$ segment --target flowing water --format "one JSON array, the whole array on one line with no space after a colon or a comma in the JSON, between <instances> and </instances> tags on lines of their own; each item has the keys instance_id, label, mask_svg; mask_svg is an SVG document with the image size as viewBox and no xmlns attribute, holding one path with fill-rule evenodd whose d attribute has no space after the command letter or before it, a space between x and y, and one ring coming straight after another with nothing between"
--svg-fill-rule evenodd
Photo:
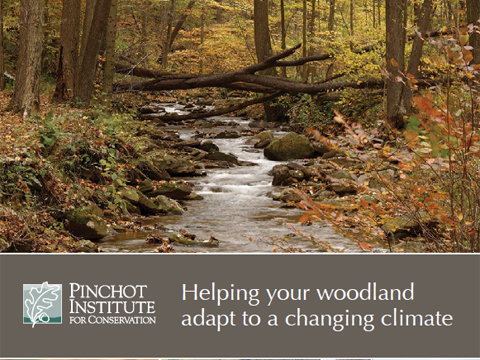
<instances>
[{"instance_id":1,"label":"flowing water","mask_svg":"<svg viewBox=\"0 0 480 360\"><path fill-rule=\"evenodd\" d=\"M212 139L222 152L235 154L239 160L254 163L254 166L238 166L230 168L209 169L205 177L189 179L195 186L194 191L205 199L185 202L188 209L183 215L170 215L150 218L144 222L160 229L150 232L168 237L169 233L183 229L197 236L197 239L206 240L213 236L220 240L220 246L216 248L174 245L177 252L193 251L204 252L271 252L276 240L287 237L288 241L285 246L293 246L308 251L316 251L315 243L299 235L297 231L328 243L333 247L350 251L358 251L357 246L349 240L337 234L329 227L319 224L304 226L300 225L299 220L302 215L302 210L282 207L283 202L273 201L270 194L281 190L282 188L271 186L272 178L268 173L278 162L268 160L263 155L263 151L246 144L247 136L234 139ZM149 233L141 232L127 232L108 237L99 244L104 251L121 252L143 252L154 251L158 245L149 244L144 241ZM236 121L240 128L246 128L248 121L237 118L214 118L217 120ZM193 135L193 130L178 129L182 138L187 139ZM221 127L214 130L217 132L222 131ZM169 230L161 230L162 226Z\"/></svg>"}]
</instances>

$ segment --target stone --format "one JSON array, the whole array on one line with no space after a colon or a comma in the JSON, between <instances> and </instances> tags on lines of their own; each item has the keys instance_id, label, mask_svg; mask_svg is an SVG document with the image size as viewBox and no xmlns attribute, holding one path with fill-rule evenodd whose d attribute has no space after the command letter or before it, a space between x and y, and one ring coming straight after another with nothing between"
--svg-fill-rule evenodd
<instances>
[{"instance_id":1,"label":"stone","mask_svg":"<svg viewBox=\"0 0 480 360\"><path fill-rule=\"evenodd\" d=\"M160 180L170 180L170 175L165 169L161 169L147 161L140 161L138 165L142 172L144 174L150 179L159 181Z\"/></svg>"},{"instance_id":2,"label":"stone","mask_svg":"<svg viewBox=\"0 0 480 360\"><path fill-rule=\"evenodd\" d=\"M193 200L191 201L199 200L203 200L204 198L204 197L194 192L191 193L184 198L184 200Z\"/></svg>"},{"instance_id":3,"label":"stone","mask_svg":"<svg viewBox=\"0 0 480 360\"><path fill-rule=\"evenodd\" d=\"M98 247L96 244L89 240L79 240L74 243L72 248L71 251L77 253L93 253L98 252Z\"/></svg>"},{"instance_id":4,"label":"stone","mask_svg":"<svg viewBox=\"0 0 480 360\"><path fill-rule=\"evenodd\" d=\"M74 235L89 240L95 240L100 239L106 236L108 232L107 224L103 218L92 213L92 208L88 207L84 207L79 209L71 211L66 214L67 221L66 228L69 231Z\"/></svg>"},{"instance_id":5,"label":"stone","mask_svg":"<svg viewBox=\"0 0 480 360\"><path fill-rule=\"evenodd\" d=\"M205 247L219 247L219 240L216 238L212 236L211 236L209 240L207 240L200 242L200 246L201 245Z\"/></svg>"},{"instance_id":6,"label":"stone","mask_svg":"<svg viewBox=\"0 0 480 360\"><path fill-rule=\"evenodd\" d=\"M241 137L241 136L238 132L232 131L223 131L214 136L217 139L233 139Z\"/></svg>"},{"instance_id":7,"label":"stone","mask_svg":"<svg viewBox=\"0 0 480 360\"><path fill-rule=\"evenodd\" d=\"M286 165L280 164L282 165L275 165L272 169L270 173L273 177L272 185L277 186L288 185L292 182L288 181L289 177L289 169Z\"/></svg>"},{"instance_id":8,"label":"stone","mask_svg":"<svg viewBox=\"0 0 480 360\"><path fill-rule=\"evenodd\" d=\"M191 139L193 140L185 140L177 143L172 146L176 148L181 147L189 147L198 148L201 146L201 142L200 141L196 139Z\"/></svg>"},{"instance_id":9,"label":"stone","mask_svg":"<svg viewBox=\"0 0 480 360\"><path fill-rule=\"evenodd\" d=\"M139 197L138 204L133 204L139 207L143 215L155 215L159 213L160 209L158 205L152 200L142 193L138 192Z\"/></svg>"},{"instance_id":10,"label":"stone","mask_svg":"<svg viewBox=\"0 0 480 360\"><path fill-rule=\"evenodd\" d=\"M292 189L288 188L282 191L279 199L284 202L288 202L286 201L297 203L301 201L302 199L302 197Z\"/></svg>"},{"instance_id":11,"label":"stone","mask_svg":"<svg viewBox=\"0 0 480 360\"><path fill-rule=\"evenodd\" d=\"M352 178L349 172L342 170L338 170L340 171L335 171L330 174L330 178L331 177L334 179L338 179L338 180L342 179L351 180Z\"/></svg>"},{"instance_id":12,"label":"stone","mask_svg":"<svg viewBox=\"0 0 480 360\"><path fill-rule=\"evenodd\" d=\"M186 245L193 245L197 243L195 240L190 239L183 235L179 232L174 232L176 233L172 233L169 237L169 239L172 243L175 242L180 243Z\"/></svg>"},{"instance_id":13,"label":"stone","mask_svg":"<svg viewBox=\"0 0 480 360\"><path fill-rule=\"evenodd\" d=\"M133 204L138 204L139 200L139 195L138 190L132 187L125 187L119 190L119 196L123 199Z\"/></svg>"},{"instance_id":14,"label":"stone","mask_svg":"<svg viewBox=\"0 0 480 360\"><path fill-rule=\"evenodd\" d=\"M421 225L417 219L414 219L408 216L402 216L387 218L381 227L384 232L388 235L393 235L395 239L400 239L406 237L412 236L416 236L421 233Z\"/></svg>"},{"instance_id":15,"label":"stone","mask_svg":"<svg viewBox=\"0 0 480 360\"><path fill-rule=\"evenodd\" d=\"M259 148L264 148L270 144L274 139L274 137L272 131L268 130L266 131L262 131L246 141L247 146L248 145L254 145L254 147Z\"/></svg>"},{"instance_id":16,"label":"stone","mask_svg":"<svg viewBox=\"0 0 480 360\"><path fill-rule=\"evenodd\" d=\"M153 201L158 208L159 208L160 212L169 213L176 215L181 215L184 213L184 209L182 207L178 202L163 195L159 195L153 199Z\"/></svg>"},{"instance_id":17,"label":"stone","mask_svg":"<svg viewBox=\"0 0 480 360\"><path fill-rule=\"evenodd\" d=\"M215 152L219 151L219 147L210 140L206 140L200 144L199 149L200 149L207 152Z\"/></svg>"},{"instance_id":18,"label":"stone","mask_svg":"<svg viewBox=\"0 0 480 360\"><path fill-rule=\"evenodd\" d=\"M143 105L145 106L141 106L138 110L140 113L141 114L151 114L156 112L156 110L153 106L147 105Z\"/></svg>"},{"instance_id":19,"label":"stone","mask_svg":"<svg viewBox=\"0 0 480 360\"><path fill-rule=\"evenodd\" d=\"M151 197L156 197L160 195L166 196L172 199L179 200L185 199L186 197L192 193L192 189L189 185L182 183L170 182L166 182L154 188L145 194Z\"/></svg>"},{"instance_id":20,"label":"stone","mask_svg":"<svg viewBox=\"0 0 480 360\"><path fill-rule=\"evenodd\" d=\"M270 160L283 161L291 159L308 158L312 157L314 155L314 151L312 146L309 141L305 136L294 133L289 133L281 138L273 140L264 150L264 156Z\"/></svg>"},{"instance_id":21,"label":"stone","mask_svg":"<svg viewBox=\"0 0 480 360\"><path fill-rule=\"evenodd\" d=\"M331 184L326 187L326 190L330 191L334 191L337 195L342 196L348 195L352 195L357 193L357 191L354 187L346 185L340 184Z\"/></svg>"},{"instance_id":22,"label":"stone","mask_svg":"<svg viewBox=\"0 0 480 360\"><path fill-rule=\"evenodd\" d=\"M333 150L329 148L329 147L322 143L313 142L312 145L316 156L322 156L331 151Z\"/></svg>"},{"instance_id":23,"label":"stone","mask_svg":"<svg viewBox=\"0 0 480 360\"><path fill-rule=\"evenodd\" d=\"M219 151L209 153L206 157L206 159L210 160L219 161L225 161L233 163L238 163L238 161L237 157L231 154L227 154Z\"/></svg>"}]
</instances>

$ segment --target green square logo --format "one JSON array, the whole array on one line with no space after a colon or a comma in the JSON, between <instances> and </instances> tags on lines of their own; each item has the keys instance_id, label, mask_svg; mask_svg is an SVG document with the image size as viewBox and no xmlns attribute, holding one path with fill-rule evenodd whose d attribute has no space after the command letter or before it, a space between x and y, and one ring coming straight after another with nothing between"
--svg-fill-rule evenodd
<instances>
[{"instance_id":1,"label":"green square logo","mask_svg":"<svg viewBox=\"0 0 480 360\"><path fill-rule=\"evenodd\" d=\"M62 284L48 284L48 282L44 282L41 284L23 284L23 324L32 324L32 328L37 324L62 324Z\"/></svg>"}]
</instances>

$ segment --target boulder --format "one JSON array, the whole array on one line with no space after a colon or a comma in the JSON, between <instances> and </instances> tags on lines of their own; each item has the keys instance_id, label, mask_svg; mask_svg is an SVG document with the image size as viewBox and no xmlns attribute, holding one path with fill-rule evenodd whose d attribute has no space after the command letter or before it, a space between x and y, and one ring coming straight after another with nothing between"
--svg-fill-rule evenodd
<instances>
[{"instance_id":1,"label":"boulder","mask_svg":"<svg viewBox=\"0 0 480 360\"><path fill-rule=\"evenodd\" d=\"M298 164L294 163L289 163L286 165L277 165L273 167L270 173L273 177L272 185L277 186L284 186L289 185L296 182L301 181L310 177L311 173L308 168Z\"/></svg>"},{"instance_id":2,"label":"boulder","mask_svg":"<svg viewBox=\"0 0 480 360\"><path fill-rule=\"evenodd\" d=\"M233 139L238 138L241 136L238 132L232 131L222 131L215 136L216 139Z\"/></svg>"},{"instance_id":3,"label":"boulder","mask_svg":"<svg viewBox=\"0 0 480 360\"><path fill-rule=\"evenodd\" d=\"M183 183L167 182L157 187L153 186L151 190L145 193L147 195L151 197L156 197L160 195L163 195L172 199L179 200L185 199L185 198L192 193L192 188L188 185Z\"/></svg>"},{"instance_id":4,"label":"boulder","mask_svg":"<svg viewBox=\"0 0 480 360\"><path fill-rule=\"evenodd\" d=\"M264 150L264 156L271 160L282 161L291 159L308 158L312 157L314 154L314 150L310 142L305 136L294 133L289 133L281 138L273 140Z\"/></svg>"},{"instance_id":5,"label":"boulder","mask_svg":"<svg viewBox=\"0 0 480 360\"><path fill-rule=\"evenodd\" d=\"M159 213L160 209L158 205L152 200L142 193L138 192L139 197L138 204L133 204L139 207L143 215L155 215Z\"/></svg>"},{"instance_id":6,"label":"boulder","mask_svg":"<svg viewBox=\"0 0 480 360\"><path fill-rule=\"evenodd\" d=\"M273 177L272 185L277 186L283 186L291 184L293 180L289 178L289 168L285 165L281 164L283 165L275 165L270 172Z\"/></svg>"},{"instance_id":7,"label":"boulder","mask_svg":"<svg viewBox=\"0 0 480 360\"><path fill-rule=\"evenodd\" d=\"M352 195L357 193L357 190L353 187L348 185L338 184L331 184L326 187L326 190L330 191L334 191L337 195L342 196L348 195Z\"/></svg>"},{"instance_id":8,"label":"boulder","mask_svg":"<svg viewBox=\"0 0 480 360\"><path fill-rule=\"evenodd\" d=\"M219 151L219 147L210 140L206 140L200 144L199 149L200 149L207 152L214 152Z\"/></svg>"},{"instance_id":9,"label":"boulder","mask_svg":"<svg viewBox=\"0 0 480 360\"><path fill-rule=\"evenodd\" d=\"M231 154L227 154L219 151L209 153L206 157L206 159L210 160L219 161L225 161L233 163L238 163L238 161L237 157Z\"/></svg>"},{"instance_id":10,"label":"boulder","mask_svg":"<svg viewBox=\"0 0 480 360\"><path fill-rule=\"evenodd\" d=\"M98 247L96 244L89 240L79 240L74 243L72 248L71 251L77 253L81 252L82 253L93 253L98 252Z\"/></svg>"},{"instance_id":11,"label":"boulder","mask_svg":"<svg viewBox=\"0 0 480 360\"><path fill-rule=\"evenodd\" d=\"M108 231L107 225L103 218L93 213L98 211L92 211L92 207L88 206L67 213L66 216L67 220L66 229L76 236L89 240L93 240L100 239L107 235Z\"/></svg>"},{"instance_id":12,"label":"boulder","mask_svg":"<svg viewBox=\"0 0 480 360\"><path fill-rule=\"evenodd\" d=\"M400 239L406 237L416 236L421 233L421 224L417 220L412 218L408 216L399 216L395 217L387 218L381 227L384 232L388 235L393 235L395 239Z\"/></svg>"},{"instance_id":13,"label":"boulder","mask_svg":"<svg viewBox=\"0 0 480 360\"><path fill-rule=\"evenodd\" d=\"M264 148L270 144L274 139L274 137L272 131L268 130L269 131L262 131L246 141L247 146L248 145L254 145L255 148Z\"/></svg>"},{"instance_id":14,"label":"boulder","mask_svg":"<svg viewBox=\"0 0 480 360\"><path fill-rule=\"evenodd\" d=\"M185 212L184 211L181 205L176 201L165 196L161 195L159 195L153 199L153 201L157 206L161 212L167 213L171 213L175 215L181 215Z\"/></svg>"},{"instance_id":15,"label":"boulder","mask_svg":"<svg viewBox=\"0 0 480 360\"><path fill-rule=\"evenodd\" d=\"M162 169L168 172L172 176L187 176L196 174L196 170L193 163L185 159L168 154L164 151L157 150L150 153L149 156L154 164L157 168Z\"/></svg>"}]
</instances>

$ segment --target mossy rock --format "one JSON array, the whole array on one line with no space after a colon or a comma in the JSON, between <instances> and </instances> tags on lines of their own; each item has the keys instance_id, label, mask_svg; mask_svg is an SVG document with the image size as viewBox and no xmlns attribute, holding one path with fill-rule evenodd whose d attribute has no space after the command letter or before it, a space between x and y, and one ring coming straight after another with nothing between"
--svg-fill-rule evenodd
<instances>
[{"instance_id":1,"label":"mossy rock","mask_svg":"<svg viewBox=\"0 0 480 360\"><path fill-rule=\"evenodd\" d=\"M314 150L310 142L305 136L294 133L289 133L281 138L273 140L264 150L264 156L270 160L281 161L292 159L309 158L314 155Z\"/></svg>"},{"instance_id":2,"label":"mossy rock","mask_svg":"<svg viewBox=\"0 0 480 360\"><path fill-rule=\"evenodd\" d=\"M66 229L74 235L85 239L92 240L100 239L107 235L108 231L107 224L103 218L95 214L95 213L99 214L98 210L91 206L89 206L66 213L67 222Z\"/></svg>"},{"instance_id":3,"label":"mossy rock","mask_svg":"<svg viewBox=\"0 0 480 360\"><path fill-rule=\"evenodd\" d=\"M188 195L192 193L192 188L188 185L183 183L167 182L157 187L153 187L152 191L149 191L145 194L151 197L156 197L160 195L166 196L172 199L179 200L185 199Z\"/></svg>"},{"instance_id":4,"label":"mossy rock","mask_svg":"<svg viewBox=\"0 0 480 360\"><path fill-rule=\"evenodd\" d=\"M185 212L184 211L180 204L176 201L165 196L161 195L160 195L153 199L153 201L160 211L166 213L170 213L176 215L181 215Z\"/></svg>"},{"instance_id":5,"label":"mossy rock","mask_svg":"<svg viewBox=\"0 0 480 360\"><path fill-rule=\"evenodd\" d=\"M210 160L219 161L225 161L233 163L238 163L238 161L237 157L231 154L227 154L219 151L209 153L206 157L206 159Z\"/></svg>"}]
</instances>

